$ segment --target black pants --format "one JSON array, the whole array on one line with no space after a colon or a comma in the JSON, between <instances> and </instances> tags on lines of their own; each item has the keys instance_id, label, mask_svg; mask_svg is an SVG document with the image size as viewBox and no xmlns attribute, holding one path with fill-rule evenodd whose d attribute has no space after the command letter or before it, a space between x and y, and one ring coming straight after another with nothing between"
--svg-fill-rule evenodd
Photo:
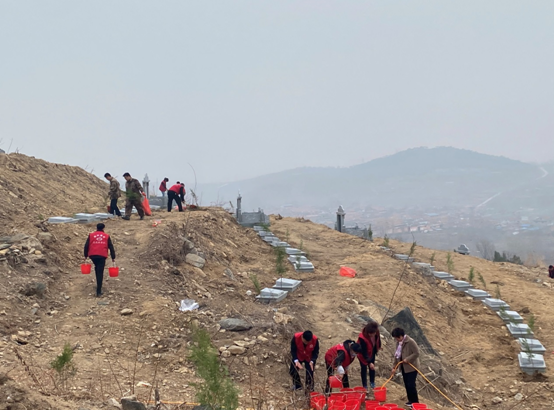
<instances>
[{"instance_id":1,"label":"black pants","mask_svg":"<svg viewBox=\"0 0 554 410\"><path fill-rule=\"evenodd\" d=\"M121 214L117 204L118 201L116 197L115 199L111 199L110 206L110 213L114 215L121 216Z\"/></svg>"},{"instance_id":2,"label":"black pants","mask_svg":"<svg viewBox=\"0 0 554 410\"><path fill-rule=\"evenodd\" d=\"M98 296L101 292L103 279L105 264L107 258L100 256L89 256L92 261L95 267L95 271L97 284L97 294Z\"/></svg>"},{"instance_id":3,"label":"black pants","mask_svg":"<svg viewBox=\"0 0 554 410\"><path fill-rule=\"evenodd\" d=\"M306 389L310 391L314 391L314 373L310 366L310 364L307 360L301 363L305 369L305 373L306 373L305 377ZM294 385L295 387L300 388L302 387L302 383L301 383L299 371L296 367L294 362L292 362L290 367L289 374L292 376ZM315 362L314 367L315 369Z\"/></svg>"},{"instance_id":4,"label":"black pants","mask_svg":"<svg viewBox=\"0 0 554 410\"><path fill-rule=\"evenodd\" d=\"M173 199L177 203L179 211L179 212L183 212L181 199L179 195L173 191L167 191L168 193L168 200L167 204L168 212L171 212L171 210L173 203Z\"/></svg>"},{"instance_id":5,"label":"black pants","mask_svg":"<svg viewBox=\"0 0 554 410\"><path fill-rule=\"evenodd\" d=\"M416 383L416 379L418 374L417 371L406 373L402 367L403 379L407 395L408 402L413 403L419 403L417 390Z\"/></svg>"},{"instance_id":6,"label":"black pants","mask_svg":"<svg viewBox=\"0 0 554 410\"><path fill-rule=\"evenodd\" d=\"M360 361L362 386L367 389L368 386L367 381L368 367L369 369L370 383L375 383L375 378L376 374L375 370L371 370L370 366L368 365L364 365ZM373 357L371 362L369 363L374 363L375 359L375 357Z\"/></svg>"},{"instance_id":7,"label":"black pants","mask_svg":"<svg viewBox=\"0 0 554 410\"><path fill-rule=\"evenodd\" d=\"M331 389L329 383L329 377L333 375L334 371L333 367L327 363L326 362L327 377L326 382L325 393L330 393ZM348 373L344 373L342 380L342 383L344 388L349 388L349 382Z\"/></svg>"}]
</instances>

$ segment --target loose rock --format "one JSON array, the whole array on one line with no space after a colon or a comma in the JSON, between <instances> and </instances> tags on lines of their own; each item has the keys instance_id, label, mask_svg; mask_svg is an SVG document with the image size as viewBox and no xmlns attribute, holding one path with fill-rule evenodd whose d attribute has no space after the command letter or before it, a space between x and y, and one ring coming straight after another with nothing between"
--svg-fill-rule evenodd
<instances>
[{"instance_id":1,"label":"loose rock","mask_svg":"<svg viewBox=\"0 0 554 410\"><path fill-rule=\"evenodd\" d=\"M232 318L227 318L220 321L219 324L221 327L221 329L232 331L243 331L248 330L252 328L252 325L244 320L240 319Z\"/></svg>"},{"instance_id":2,"label":"loose rock","mask_svg":"<svg viewBox=\"0 0 554 410\"><path fill-rule=\"evenodd\" d=\"M200 269L204 267L206 260L201 257L197 255L189 253L190 254L187 254L185 259L186 263L187 263Z\"/></svg>"},{"instance_id":3,"label":"loose rock","mask_svg":"<svg viewBox=\"0 0 554 410\"><path fill-rule=\"evenodd\" d=\"M120 314L124 316L130 315L133 314L133 310L128 308L124 308L126 309L121 310Z\"/></svg>"}]
</instances>

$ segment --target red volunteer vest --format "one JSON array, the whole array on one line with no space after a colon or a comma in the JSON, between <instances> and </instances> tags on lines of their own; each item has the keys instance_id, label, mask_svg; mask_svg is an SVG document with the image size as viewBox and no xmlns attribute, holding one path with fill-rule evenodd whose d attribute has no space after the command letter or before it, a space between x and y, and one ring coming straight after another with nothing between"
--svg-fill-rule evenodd
<instances>
[{"instance_id":1,"label":"red volunteer vest","mask_svg":"<svg viewBox=\"0 0 554 410\"><path fill-rule=\"evenodd\" d=\"M108 245L109 235L101 231L97 231L89 234L89 245L88 256L97 256L108 257Z\"/></svg>"},{"instance_id":2,"label":"red volunteer vest","mask_svg":"<svg viewBox=\"0 0 554 410\"><path fill-rule=\"evenodd\" d=\"M326 363L333 366L334 369L334 360L337 358L339 351L343 351L345 355L345 359L343 363L342 364L343 368L348 366L352 363L352 359L349 352L346 350L342 343L337 345L336 345L331 348L327 351L325 355L325 359Z\"/></svg>"},{"instance_id":3,"label":"red volunteer vest","mask_svg":"<svg viewBox=\"0 0 554 410\"><path fill-rule=\"evenodd\" d=\"M359 334L358 341L361 339L366 343L368 355L371 359L373 351L373 346L370 340L364 336L363 332ZM378 330L375 336L378 351L381 347L380 334ZM357 354L358 358L361 363L365 365L368 365L362 354Z\"/></svg>"},{"instance_id":4,"label":"red volunteer vest","mask_svg":"<svg viewBox=\"0 0 554 410\"><path fill-rule=\"evenodd\" d=\"M304 361L309 362L311 361L312 354L317 342L317 338L314 334L312 340L307 344L309 345L304 345L302 338L302 332L299 332L294 335L295 339L295 342L297 350L297 357L300 362Z\"/></svg>"},{"instance_id":5,"label":"red volunteer vest","mask_svg":"<svg viewBox=\"0 0 554 410\"><path fill-rule=\"evenodd\" d=\"M162 192L166 192L167 190L166 182L164 180L160 185L159 189L161 193Z\"/></svg>"},{"instance_id":6,"label":"red volunteer vest","mask_svg":"<svg viewBox=\"0 0 554 410\"><path fill-rule=\"evenodd\" d=\"M176 193L176 194L180 194L181 186L180 184L176 184L172 186L171 185L171 189L170 187L169 190Z\"/></svg>"}]
</instances>

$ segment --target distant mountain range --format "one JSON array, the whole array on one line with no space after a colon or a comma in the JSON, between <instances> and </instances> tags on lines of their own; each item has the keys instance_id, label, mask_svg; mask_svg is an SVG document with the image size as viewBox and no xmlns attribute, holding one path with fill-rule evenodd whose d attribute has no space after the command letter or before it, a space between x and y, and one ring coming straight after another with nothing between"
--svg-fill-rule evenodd
<instances>
[{"instance_id":1,"label":"distant mountain range","mask_svg":"<svg viewBox=\"0 0 554 410\"><path fill-rule=\"evenodd\" d=\"M214 202L235 201L238 191L242 193L244 209L263 208L277 209L281 206L334 208L339 204L350 207L392 207L396 208L415 207L430 208L447 206L458 207L500 207L504 208L539 207L554 209L554 164L535 165L503 157L481 154L476 152L449 147L432 148L414 148L348 168L299 168L262 176L225 185L205 185L199 187L204 203Z\"/></svg>"}]
</instances>

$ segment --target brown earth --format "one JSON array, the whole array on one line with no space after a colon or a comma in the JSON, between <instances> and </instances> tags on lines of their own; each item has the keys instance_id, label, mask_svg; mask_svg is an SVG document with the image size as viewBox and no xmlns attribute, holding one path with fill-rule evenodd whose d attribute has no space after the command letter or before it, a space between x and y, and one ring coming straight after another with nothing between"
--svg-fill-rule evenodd
<instances>
[{"instance_id":1,"label":"brown earth","mask_svg":"<svg viewBox=\"0 0 554 410\"><path fill-rule=\"evenodd\" d=\"M291 394L286 358L292 333L310 327L321 339L322 351L347 338L355 338L363 325L359 315L381 320L405 266L377 245L301 219L272 219L272 229L279 237L305 249L316 266L316 273L296 274L290 266L287 277L304 279L303 286L277 306L259 304L247 291L256 292L251 277L256 276L263 287L271 287L276 279L273 249L258 238L254 231L239 226L230 215L217 207L182 213L157 213L143 221L110 220L106 224L118 254L119 277L106 279L103 298L95 298L94 276L79 274L84 240L93 227L82 225L50 225L38 219L102 208L106 183L78 168L52 164L12 153L0 168L0 184L7 195L0 196L3 235L19 235L9 249L10 258L0 256L0 372L10 377L0 383L0 404L12 397L13 403L0 408L89 409L106 408L107 400L134 393L141 401L153 397L153 386L157 386L163 401L194 402L195 369L187 359L192 323L207 328L215 345L224 352L227 345L245 346L246 352L238 355L222 353L222 358L241 390L241 405L256 408L307 408L299 395ZM407 267L391 307L392 313L410 307L439 356L424 354L424 372L463 408L527 409L552 407L552 348L548 346L553 334L552 287L543 285L544 271L507 264L494 264L480 259L454 254L454 275L466 278L471 265L482 274L492 294L498 281L502 298L515 310L536 316L537 337L547 346L547 375L534 378L522 375L517 366L518 348L498 317L477 303ZM48 364L61 352L66 342L74 348L77 373L63 389ZM384 334L385 349L377 356L378 385L389 375L393 346L392 339ZM249 331L233 332L220 330L219 321L227 317L242 318L253 326ZM436 268L445 269L446 253L416 247L415 258L427 262L434 252ZM421 399L439 409L452 407L422 382ZM201 270L183 261L192 243L207 262ZM389 383L388 401L401 404L405 398L401 384ZM195 299L201 308L193 312L180 312L177 305L184 298ZM357 278L343 278L337 274L341 264L357 269ZM326 373L320 362L316 372L317 388L321 388ZM410 245L390 241L393 250L406 253ZM360 385L357 363L351 372L353 385ZM502 398L502 404L491 404L494 397ZM121 315L122 309L132 309L131 315ZM515 400L516 393L522 393L524 401ZM51 196L63 187L65 194Z\"/></svg>"}]
</instances>

